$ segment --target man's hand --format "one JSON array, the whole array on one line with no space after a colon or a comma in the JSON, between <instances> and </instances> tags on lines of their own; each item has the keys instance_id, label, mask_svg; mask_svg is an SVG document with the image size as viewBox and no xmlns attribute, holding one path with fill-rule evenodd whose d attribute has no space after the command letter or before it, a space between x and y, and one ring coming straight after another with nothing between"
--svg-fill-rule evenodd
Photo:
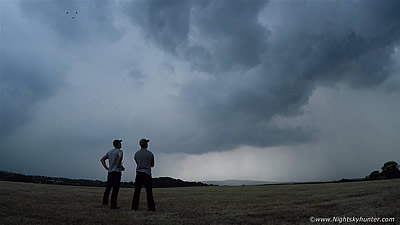
<instances>
[{"instance_id":1,"label":"man's hand","mask_svg":"<svg viewBox=\"0 0 400 225\"><path fill-rule=\"evenodd\" d=\"M121 171L124 171L125 169L125 167L121 165Z\"/></svg>"},{"instance_id":2,"label":"man's hand","mask_svg":"<svg viewBox=\"0 0 400 225\"><path fill-rule=\"evenodd\" d=\"M100 160L104 168L108 171L109 169L106 164L105 162L106 158L104 158L104 157Z\"/></svg>"}]
</instances>

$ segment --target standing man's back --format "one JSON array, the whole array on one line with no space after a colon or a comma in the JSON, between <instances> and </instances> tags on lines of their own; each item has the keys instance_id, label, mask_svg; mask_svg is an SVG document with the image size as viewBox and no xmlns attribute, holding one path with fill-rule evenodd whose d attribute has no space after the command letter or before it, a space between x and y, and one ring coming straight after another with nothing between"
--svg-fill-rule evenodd
<instances>
[{"instance_id":1,"label":"standing man's back","mask_svg":"<svg viewBox=\"0 0 400 225\"><path fill-rule=\"evenodd\" d=\"M108 205L108 200L111 189L112 189L111 202L111 209L118 209L117 204L117 198L120 186L120 182L122 174L125 168L122 165L123 154L121 140L116 139L113 142L114 149L107 152L100 160L104 168L108 171L107 180L107 185L103 197L103 205ZM107 166L105 162L108 158L109 162L109 166Z\"/></svg>"},{"instance_id":2,"label":"standing man's back","mask_svg":"<svg viewBox=\"0 0 400 225\"><path fill-rule=\"evenodd\" d=\"M137 165L137 167L136 171L145 173L149 175L151 175L151 167L154 167L154 156L152 152L144 148L142 148L136 152L134 156L134 159Z\"/></svg>"},{"instance_id":3,"label":"standing man's back","mask_svg":"<svg viewBox=\"0 0 400 225\"><path fill-rule=\"evenodd\" d=\"M134 156L134 159L137 165L136 172L135 185L135 189L133 198L132 203L132 210L138 210L140 195L142 185L144 184L146 188L147 201L148 205L148 211L155 211L155 205L153 196L152 191L152 183L151 168L154 167L155 162L153 153L148 150L148 144L149 140L145 139L141 139L139 142L141 149L136 152Z\"/></svg>"}]
</instances>

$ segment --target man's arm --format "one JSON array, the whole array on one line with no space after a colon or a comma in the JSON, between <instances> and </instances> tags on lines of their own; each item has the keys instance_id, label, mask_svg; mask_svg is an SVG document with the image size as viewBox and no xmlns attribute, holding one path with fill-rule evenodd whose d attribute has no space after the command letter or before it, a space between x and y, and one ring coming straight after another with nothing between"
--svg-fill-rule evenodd
<instances>
[{"instance_id":1,"label":"man's arm","mask_svg":"<svg viewBox=\"0 0 400 225\"><path fill-rule=\"evenodd\" d=\"M153 154L151 161L151 167L154 167L155 163L154 156Z\"/></svg>"},{"instance_id":2,"label":"man's arm","mask_svg":"<svg viewBox=\"0 0 400 225\"><path fill-rule=\"evenodd\" d=\"M123 153L119 154L118 155L118 167L122 169L122 170L126 169L122 166L123 154Z\"/></svg>"},{"instance_id":3,"label":"man's arm","mask_svg":"<svg viewBox=\"0 0 400 225\"><path fill-rule=\"evenodd\" d=\"M136 152L133 158L136 164L138 164L136 156Z\"/></svg>"},{"instance_id":4,"label":"man's arm","mask_svg":"<svg viewBox=\"0 0 400 225\"><path fill-rule=\"evenodd\" d=\"M104 168L108 171L109 168L107 166L105 162L105 160L109 157L106 155L102 157L101 160L100 160Z\"/></svg>"}]
</instances>

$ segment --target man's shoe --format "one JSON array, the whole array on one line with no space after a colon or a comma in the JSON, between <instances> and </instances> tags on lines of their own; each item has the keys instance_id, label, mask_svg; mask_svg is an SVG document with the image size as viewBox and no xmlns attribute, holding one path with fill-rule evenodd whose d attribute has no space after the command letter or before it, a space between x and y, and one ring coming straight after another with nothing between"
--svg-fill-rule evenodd
<instances>
[{"instance_id":1,"label":"man's shoe","mask_svg":"<svg viewBox=\"0 0 400 225\"><path fill-rule=\"evenodd\" d=\"M115 207L110 207L110 209L120 209L120 207L119 207L113 206Z\"/></svg>"},{"instance_id":2,"label":"man's shoe","mask_svg":"<svg viewBox=\"0 0 400 225\"><path fill-rule=\"evenodd\" d=\"M149 209L150 212L155 212L157 210L155 209Z\"/></svg>"}]
</instances>

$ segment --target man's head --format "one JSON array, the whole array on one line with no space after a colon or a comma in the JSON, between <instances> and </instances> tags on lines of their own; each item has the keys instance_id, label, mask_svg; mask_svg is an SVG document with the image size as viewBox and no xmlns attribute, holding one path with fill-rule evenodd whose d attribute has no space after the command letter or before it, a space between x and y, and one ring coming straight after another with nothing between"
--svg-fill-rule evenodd
<instances>
[{"instance_id":1,"label":"man's head","mask_svg":"<svg viewBox=\"0 0 400 225\"><path fill-rule=\"evenodd\" d=\"M113 146L118 149L120 149L122 146L121 141L122 143L122 140L116 139L113 141Z\"/></svg>"},{"instance_id":2,"label":"man's head","mask_svg":"<svg viewBox=\"0 0 400 225\"><path fill-rule=\"evenodd\" d=\"M147 148L148 146L148 142L151 140L145 139L144 138L140 140L139 143L140 147L143 148Z\"/></svg>"}]
</instances>

